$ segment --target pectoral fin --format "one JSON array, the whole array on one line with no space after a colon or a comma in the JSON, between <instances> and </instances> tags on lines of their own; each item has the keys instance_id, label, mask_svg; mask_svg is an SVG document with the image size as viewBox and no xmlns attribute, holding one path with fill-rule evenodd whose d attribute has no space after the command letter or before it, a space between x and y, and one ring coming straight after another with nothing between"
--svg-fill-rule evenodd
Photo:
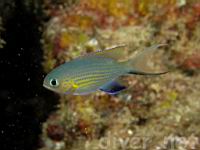
<instances>
[{"instance_id":1,"label":"pectoral fin","mask_svg":"<svg viewBox=\"0 0 200 150\"><path fill-rule=\"evenodd\" d=\"M116 94L121 91L127 88L123 85L122 85L116 81L112 81L108 83L101 87L100 86L100 90L110 94Z\"/></svg>"}]
</instances>

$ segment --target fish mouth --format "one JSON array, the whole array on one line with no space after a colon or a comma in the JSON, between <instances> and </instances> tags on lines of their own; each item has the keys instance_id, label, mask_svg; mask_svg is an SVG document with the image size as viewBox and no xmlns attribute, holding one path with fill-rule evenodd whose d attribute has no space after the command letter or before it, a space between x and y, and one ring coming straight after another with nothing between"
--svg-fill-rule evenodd
<instances>
[{"instance_id":1,"label":"fish mouth","mask_svg":"<svg viewBox=\"0 0 200 150\"><path fill-rule=\"evenodd\" d=\"M44 83L43 82L43 87L45 87L47 89L51 90L51 88Z\"/></svg>"},{"instance_id":2,"label":"fish mouth","mask_svg":"<svg viewBox=\"0 0 200 150\"><path fill-rule=\"evenodd\" d=\"M53 89L44 83L43 86L44 87L49 90L59 94L63 94L58 90Z\"/></svg>"}]
</instances>

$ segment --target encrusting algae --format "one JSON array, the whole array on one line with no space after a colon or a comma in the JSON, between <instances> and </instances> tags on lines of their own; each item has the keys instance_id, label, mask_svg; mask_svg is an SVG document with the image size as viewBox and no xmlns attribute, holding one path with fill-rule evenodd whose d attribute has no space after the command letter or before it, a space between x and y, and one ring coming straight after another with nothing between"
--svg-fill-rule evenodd
<instances>
[{"instance_id":1,"label":"encrusting algae","mask_svg":"<svg viewBox=\"0 0 200 150\"><path fill-rule=\"evenodd\" d=\"M129 87L128 89L113 96L101 92L97 92L82 96L65 95L60 97L60 104L57 111L52 113L43 125L43 131L41 138L44 144L39 150L92 150L96 149L100 150L143 149L155 150L170 149L199 149L200 128L199 127L200 121L199 117L200 111L200 77L199 73L200 33L199 27L200 21L200 1L178 0L155 1L151 2L146 0L139 1L133 0L126 0L124 4L119 0L104 0L100 1L90 0L81 0L72 5L68 6L62 5L56 9L48 9L48 14L51 18L47 24L43 35L44 61L43 65L44 69L47 73L65 62L94 51L97 49L110 47L114 45L129 44L131 48L124 50L127 56L156 43L165 43L168 45L161 48L164 50L158 52L155 57L158 58L162 57L162 63L173 71L164 76L154 77L137 76L124 78ZM159 59L154 59L155 63L151 65L158 70L163 69L160 65Z\"/></svg>"}]
</instances>

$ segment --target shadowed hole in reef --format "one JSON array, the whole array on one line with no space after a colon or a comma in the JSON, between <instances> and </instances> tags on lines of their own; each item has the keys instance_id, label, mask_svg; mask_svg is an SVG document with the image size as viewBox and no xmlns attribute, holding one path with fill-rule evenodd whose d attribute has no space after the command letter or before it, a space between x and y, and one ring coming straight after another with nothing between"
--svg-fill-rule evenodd
<instances>
[{"instance_id":1,"label":"shadowed hole in reef","mask_svg":"<svg viewBox=\"0 0 200 150\"><path fill-rule=\"evenodd\" d=\"M28 150L37 149L39 136L41 132L41 128L42 122L46 119L48 115L55 107L57 103L57 97L52 93L46 90L42 86L44 76L41 64L42 60L42 52L40 42L41 34L38 30L40 23L40 18L38 18L36 14L32 13L32 11L28 11L23 4L23 0L9 1L14 6L11 13L5 15L6 17L3 16L4 31L2 36L6 42L6 44L3 49L0 49L0 63L1 67L0 76L1 81L0 92L0 101L1 119L0 123L1 129L0 134L2 138L1 143L0 149L2 150L7 149L18 150ZM3 4L0 12L4 11L3 8ZM2 0L2 4L5 0Z\"/></svg>"}]
</instances>

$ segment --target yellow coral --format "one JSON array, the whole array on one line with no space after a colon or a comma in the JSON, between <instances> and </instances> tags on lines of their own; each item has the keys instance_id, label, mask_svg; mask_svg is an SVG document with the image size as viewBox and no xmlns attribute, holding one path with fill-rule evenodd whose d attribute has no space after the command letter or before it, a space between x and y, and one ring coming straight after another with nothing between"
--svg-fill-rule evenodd
<instances>
[{"instance_id":1,"label":"yellow coral","mask_svg":"<svg viewBox=\"0 0 200 150\"><path fill-rule=\"evenodd\" d=\"M128 14L131 10L133 5L131 0L112 0L108 1L108 10L111 15L117 17L122 17Z\"/></svg>"},{"instance_id":2,"label":"yellow coral","mask_svg":"<svg viewBox=\"0 0 200 150\"><path fill-rule=\"evenodd\" d=\"M167 95L167 99L162 103L161 103L160 107L163 109L167 109L171 107L174 102L177 98L178 95L177 92L173 91L169 92Z\"/></svg>"},{"instance_id":3,"label":"yellow coral","mask_svg":"<svg viewBox=\"0 0 200 150\"><path fill-rule=\"evenodd\" d=\"M85 34L84 33L79 31L78 33L76 30L69 31L65 30L67 31L62 32L60 36L60 38L59 45L61 49L64 49L74 44L82 44L86 42L86 40L87 42L89 37Z\"/></svg>"},{"instance_id":4,"label":"yellow coral","mask_svg":"<svg viewBox=\"0 0 200 150\"><path fill-rule=\"evenodd\" d=\"M84 30L91 29L94 23L92 18L88 16L84 15L80 15L76 14L74 15L68 16L66 23L67 21L67 25L74 26L80 28L82 30Z\"/></svg>"},{"instance_id":5,"label":"yellow coral","mask_svg":"<svg viewBox=\"0 0 200 150\"><path fill-rule=\"evenodd\" d=\"M94 9L92 10L97 10L103 13L105 13L112 16L117 17L122 17L126 15L132 10L133 2L132 0L102 0L98 1L94 0L88 0L87 3L89 8Z\"/></svg>"},{"instance_id":6,"label":"yellow coral","mask_svg":"<svg viewBox=\"0 0 200 150\"><path fill-rule=\"evenodd\" d=\"M138 7L139 12L145 15L149 13L153 7L164 7L166 5L176 5L177 1L178 0L140 0Z\"/></svg>"},{"instance_id":7,"label":"yellow coral","mask_svg":"<svg viewBox=\"0 0 200 150\"><path fill-rule=\"evenodd\" d=\"M75 42L75 38L74 38L72 33L67 32L63 32L63 34L62 32L60 36L60 40L59 44L61 48L65 48L69 46L71 44Z\"/></svg>"}]
</instances>

